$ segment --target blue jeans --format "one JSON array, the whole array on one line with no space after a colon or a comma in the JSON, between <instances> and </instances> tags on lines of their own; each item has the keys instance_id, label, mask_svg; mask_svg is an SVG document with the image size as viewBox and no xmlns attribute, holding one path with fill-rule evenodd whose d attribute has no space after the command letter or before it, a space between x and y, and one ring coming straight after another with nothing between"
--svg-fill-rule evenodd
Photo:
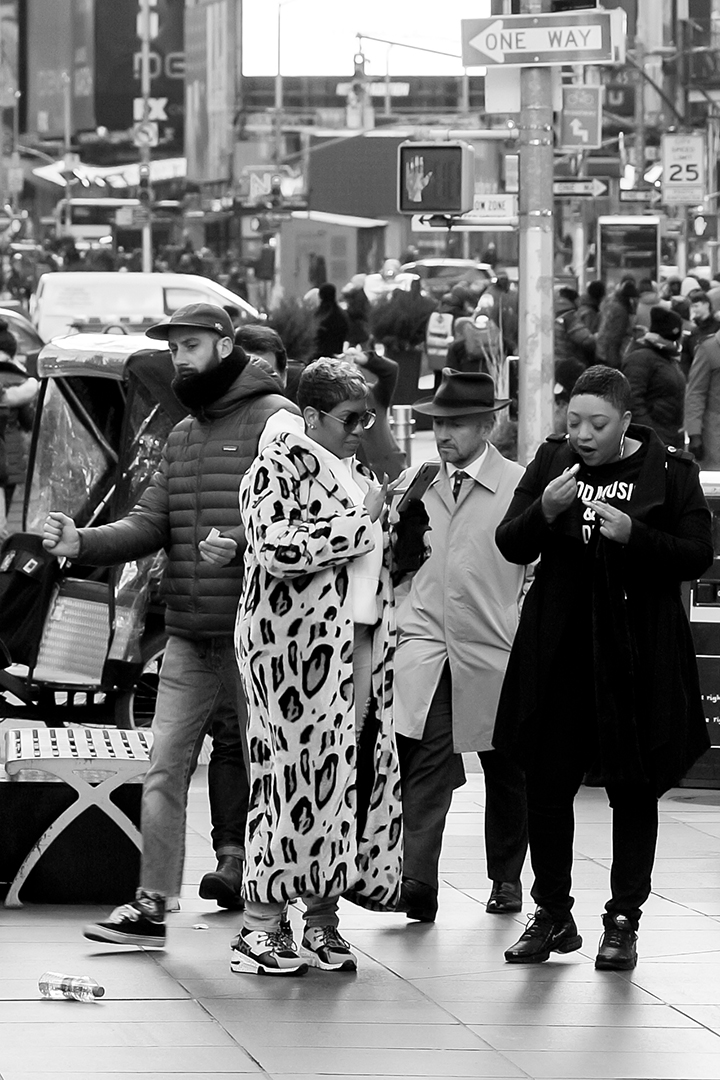
<instances>
[{"instance_id":1,"label":"blue jeans","mask_svg":"<svg viewBox=\"0 0 720 1080\"><path fill-rule=\"evenodd\" d=\"M231 635L193 640L170 635L160 674L156 708L152 726L153 740L150 766L143 785L141 830L143 842L140 890L164 897L180 894L185 847L187 798L190 779L205 735L211 730L214 743L208 774L213 831L211 836L216 854L243 857L249 788L243 750L247 711Z\"/></svg>"}]
</instances>

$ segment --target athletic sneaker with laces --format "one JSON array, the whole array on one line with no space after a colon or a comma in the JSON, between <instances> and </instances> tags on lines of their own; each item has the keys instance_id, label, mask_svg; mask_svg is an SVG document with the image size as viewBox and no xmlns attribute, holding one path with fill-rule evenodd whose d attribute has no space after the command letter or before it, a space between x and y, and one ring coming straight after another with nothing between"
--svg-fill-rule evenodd
<instances>
[{"instance_id":1,"label":"athletic sneaker with laces","mask_svg":"<svg viewBox=\"0 0 720 1080\"><path fill-rule=\"evenodd\" d=\"M89 940L118 944L133 945L148 948L165 948L164 902L161 900L141 895L134 901L116 908L106 920L84 926L82 935Z\"/></svg>"},{"instance_id":2,"label":"athletic sneaker with laces","mask_svg":"<svg viewBox=\"0 0 720 1080\"><path fill-rule=\"evenodd\" d=\"M357 958L352 952L348 943L342 937L335 926L307 927L302 940L300 953L313 966L326 971L357 971Z\"/></svg>"},{"instance_id":3,"label":"athletic sneaker with laces","mask_svg":"<svg viewBox=\"0 0 720 1080\"><path fill-rule=\"evenodd\" d=\"M562 921L555 920L549 912L538 906L534 915L530 917L526 929L517 942L504 952L505 960L510 963L539 963L547 960L552 952L567 953L581 949L582 940L574 920L570 914Z\"/></svg>"},{"instance_id":4,"label":"athletic sneaker with laces","mask_svg":"<svg viewBox=\"0 0 720 1080\"><path fill-rule=\"evenodd\" d=\"M599 945L599 949L595 962L595 969L600 970L633 970L637 964L638 957L636 943L638 934L628 918L621 914L614 915L604 914L603 921L605 929Z\"/></svg>"},{"instance_id":5,"label":"athletic sneaker with laces","mask_svg":"<svg viewBox=\"0 0 720 1080\"><path fill-rule=\"evenodd\" d=\"M297 952L291 931L288 940L288 927L281 926L271 932L244 930L232 940L230 968L233 972L284 976L289 975L303 975L308 971L308 965Z\"/></svg>"}]
</instances>

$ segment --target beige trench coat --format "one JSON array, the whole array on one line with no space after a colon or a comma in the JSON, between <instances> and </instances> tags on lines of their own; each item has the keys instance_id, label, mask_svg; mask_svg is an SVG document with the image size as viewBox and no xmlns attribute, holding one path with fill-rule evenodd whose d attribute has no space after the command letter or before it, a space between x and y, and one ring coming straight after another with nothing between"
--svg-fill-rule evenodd
<instances>
[{"instance_id":1,"label":"beige trench coat","mask_svg":"<svg viewBox=\"0 0 720 1080\"><path fill-rule=\"evenodd\" d=\"M506 459L490 444L476 480L464 482L457 505L453 500L450 482L444 465L423 498L432 528L427 538L433 552L415 576L397 615L399 641L395 662L395 726L398 733L417 740L422 737L428 710L447 659L451 668L454 750L460 752L491 750L497 704L519 616L519 606L527 577L525 568L506 562L495 545L494 532L505 514L524 468Z\"/></svg>"}]
</instances>

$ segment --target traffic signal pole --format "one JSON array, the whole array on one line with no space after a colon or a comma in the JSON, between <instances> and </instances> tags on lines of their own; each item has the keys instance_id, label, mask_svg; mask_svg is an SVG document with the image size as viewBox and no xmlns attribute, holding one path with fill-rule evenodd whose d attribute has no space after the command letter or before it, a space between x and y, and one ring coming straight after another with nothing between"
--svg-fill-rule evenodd
<instances>
[{"instance_id":1,"label":"traffic signal pole","mask_svg":"<svg viewBox=\"0 0 720 1080\"><path fill-rule=\"evenodd\" d=\"M522 67L521 72L521 111L519 148L519 346L518 461L524 465L532 459L539 445L553 429L554 344L553 273L554 245L553 193L553 123L551 69L547 67ZM550 11L548 0L522 0L522 13L534 15Z\"/></svg>"},{"instance_id":2,"label":"traffic signal pole","mask_svg":"<svg viewBox=\"0 0 720 1080\"><path fill-rule=\"evenodd\" d=\"M151 86L150 73L150 41L151 37L150 14L150 0L141 0L141 94L143 102L143 120L148 122L150 114L149 103ZM152 272L153 266L151 210L149 204L147 208L148 214L142 225L142 272L147 273ZM140 147L141 174L145 170L149 174L151 155L150 145L144 144Z\"/></svg>"}]
</instances>

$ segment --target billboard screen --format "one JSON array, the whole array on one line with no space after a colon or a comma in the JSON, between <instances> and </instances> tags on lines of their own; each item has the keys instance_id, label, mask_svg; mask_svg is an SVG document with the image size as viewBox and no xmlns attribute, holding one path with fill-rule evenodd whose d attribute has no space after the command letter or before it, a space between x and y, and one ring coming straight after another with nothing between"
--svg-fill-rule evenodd
<instances>
[{"instance_id":1,"label":"billboard screen","mask_svg":"<svg viewBox=\"0 0 720 1080\"><path fill-rule=\"evenodd\" d=\"M66 77L71 68L73 24L73 0L53 0L52 5L39 0L29 0L27 15L27 52L33 59L27 69L27 130L45 138L63 138L65 125Z\"/></svg>"},{"instance_id":2,"label":"billboard screen","mask_svg":"<svg viewBox=\"0 0 720 1080\"><path fill-rule=\"evenodd\" d=\"M186 10L185 22L186 146L189 179L199 183L229 179L231 162L228 150L233 141L231 137L235 97L235 59L239 54L236 44L234 3L224 0L206 0Z\"/></svg>"},{"instance_id":3,"label":"billboard screen","mask_svg":"<svg viewBox=\"0 0 720 1080\"><path fill-rule=\"evenodd\" d=\"M138 0L95 0L96 41L95 88L96 122L112 131L129 130L142 116L140 42L138 31L141 7ZM158 123L161 150L182 153L184 136L184 0L158 0L152 8L152 18L150 112L149 119Z\"/></svg>"},{"instance_id":4,"label":"billboard screen","mask_svg":"<svg viewBox=\"0 0 720 1080\"><path fill-rule=\"evenodd\" d=\"M27 65L27 106L26 121L28 130L44 138L63 138L69 124L69 135L95 127L94 98L94 0L53 0L52 4L37 0L29 0L27 11L27 53L31 60Z\"/></svg>"}]
</instances>

